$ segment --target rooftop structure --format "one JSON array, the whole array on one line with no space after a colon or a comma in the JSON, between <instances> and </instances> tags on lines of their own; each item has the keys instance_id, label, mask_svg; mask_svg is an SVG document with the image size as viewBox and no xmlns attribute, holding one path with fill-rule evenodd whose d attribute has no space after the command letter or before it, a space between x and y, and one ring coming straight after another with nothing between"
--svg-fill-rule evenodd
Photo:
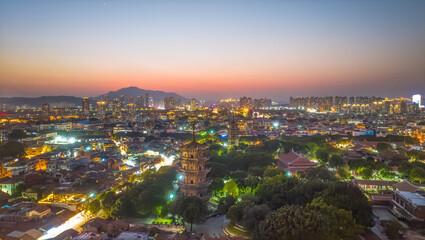
<instances>
[{"instance_id":1,"label":"rooftop structure","mask_svg":"<svg viewBox=\"0 0 425 240\"><path fill-rule=\"evenodd\" d=\"M292 174L294 174L297 172L303 172L312 167L316 167L318 164L307 159L302 156L301 154L297 153L292 149L289 153L283 155L279 155L277 165L281 168L288 171Z\"/></svg>"}]
</instances>

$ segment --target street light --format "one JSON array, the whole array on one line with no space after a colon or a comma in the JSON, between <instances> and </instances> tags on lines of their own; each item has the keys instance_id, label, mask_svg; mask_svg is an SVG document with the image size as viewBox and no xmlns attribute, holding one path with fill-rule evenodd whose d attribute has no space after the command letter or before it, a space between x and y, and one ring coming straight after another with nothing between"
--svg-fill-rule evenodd
<instances>
[{"instance_id":1,"label":"street light","mask_svg":"<svg viewBox=\"0 0 425 240\"><path fill-rule=\"evenodd\" d=\"M175 193L170 193L168 197L171 202L175 197Z\"/></svg>"},{"instance_id":2,"label":"street light","mask_svg":"<svg viewBox=\"0 0 425 240\"><path fill-rule=\"evenodd\" d=\"M181 181L184 179L184 175L183 174L179 174L178 176L178 180Z\"/></svg>"}]
</instances>

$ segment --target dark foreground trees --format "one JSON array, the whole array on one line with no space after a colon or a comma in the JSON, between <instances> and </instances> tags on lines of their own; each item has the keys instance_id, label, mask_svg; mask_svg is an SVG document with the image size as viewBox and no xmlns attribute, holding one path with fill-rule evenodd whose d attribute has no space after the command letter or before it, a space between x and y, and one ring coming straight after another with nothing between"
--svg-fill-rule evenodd
<instances>
[{"instance_id":1,"label":"dark foreground trees","mask_svg":"<svg viewBox=\"0 0 425 240\"><path fill-rule=\"evenodd\" d=\"M358 234L362 232L362 226L356 224L354 219L348 211L331 206L321 202L315 202L306 206L287 205L271 213L265 220L260 222L259 226L254 230L253 239L265 239L276 240L287 239L320 240L330 240L353 239Z\"/></svg>"},{"instance_id":2,"label":"dark foreground trees","mask_svg":"<svg viewBox=\"0 0 425 240\"><path fill-rule=\"evenodd\" d=\"M206 203L199 198L195 197L191 196L193 197L181 197L171 204L170 210L173 215L181 216L179 217L183 218L183 221L189 223L190 225L190 231L192 231L192 226L194 223L198 223L202 221L207 213L207 207Z\"/></svg>"}]
</instances>

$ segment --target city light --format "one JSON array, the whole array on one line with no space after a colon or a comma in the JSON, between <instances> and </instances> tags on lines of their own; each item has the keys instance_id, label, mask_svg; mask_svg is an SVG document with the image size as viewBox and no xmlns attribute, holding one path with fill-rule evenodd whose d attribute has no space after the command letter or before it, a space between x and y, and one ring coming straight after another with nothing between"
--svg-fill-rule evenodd
<instances>
[{"instance_id":1,"label":"city light","mask_svg":"<svg viewBox=\"0 0 425 240\"><path fill-rule=\"evenodd\" d=\"M132 167L136 167L136 162L132 160L128 159L123 161L125 165Z\"/></svg>"},{"instance_id":2,"label":"city light","mask_svg":"<svg viewBox=\"0 0 425 240\"><path fill-rule=\"evenodd\" d=\"M420 107L422 107L422 96L420 94L416 94L412 96L412 103L414 103L418 105Z\"/></svg>"},{"instance_id":3,"label":"city light","mask_svg":"<svg viewBox=\"0 0 425 240\"><path fill-rule=\"evenodd\" d=\"M55 144L72 144L76 143L77 139L75 137L71 137L67 138L62 136L57 136L53 139L52 143Z\"/></svg>"},{"instance_id":4,"label":"city light","mask_svg":"<svg viewBox=\"0 0 425 240\"><path fill-rule=\"evenodd\" d=\"M168 197L171 202L175 197L175 193L170 193Z\"/></svg>"},{"instance_id":5,"label":"city light","mask_svg":"<svg viewBox=\"0 0 425 240\"><path fill-rule=\"evenodd\" d=\"M46 232L46 234L40 237L39 240L50 239L55 237L65 231L69 229L77 229L82 225L88 220L85 216L84 218L83 212L80 212L74 216L61 225L50 229Z\"/></svg>"}]
</instances>

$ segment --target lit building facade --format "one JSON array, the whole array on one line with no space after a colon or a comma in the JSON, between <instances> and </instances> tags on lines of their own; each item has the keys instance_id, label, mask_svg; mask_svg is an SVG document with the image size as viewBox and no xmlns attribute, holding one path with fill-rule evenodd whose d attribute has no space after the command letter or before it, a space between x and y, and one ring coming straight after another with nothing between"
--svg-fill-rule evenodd
<instances>
[{"instance_id":1,"label":"lit building facade","mask_svg":"<svg viewBox=\"0 0 425 240\"><path fill-rule=\"evenodd\" d=\"M82 101L82 110L83 114L87 116L88 115L90 114L90 101L88 97L84 97Z\"/></svg>"}]
</instances>

